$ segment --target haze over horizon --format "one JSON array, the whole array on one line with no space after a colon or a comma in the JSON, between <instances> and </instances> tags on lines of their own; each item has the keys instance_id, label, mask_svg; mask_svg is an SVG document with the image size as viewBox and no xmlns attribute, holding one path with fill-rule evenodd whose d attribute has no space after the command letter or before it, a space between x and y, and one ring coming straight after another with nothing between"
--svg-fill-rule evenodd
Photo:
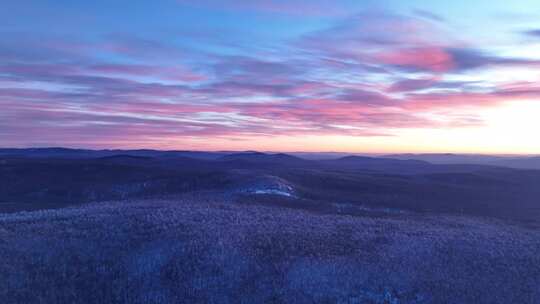
<instances>
[{"instance_id":1,"label":"haze over horizon","mask_svg":"<svg viewBox=\"0 0 540 304\"><path fill-rule=\"evenodd\" d=\"M249 150L285 152L422 153L539 154L540 146L534 132L540 129L540 4L534 1L453 1L449 3L415 0L361 1L253 1L171 0L147 2L109 1L76 2L62 1L4 1L0 20L0 147L32 147L59 146L96 149L113 148L125 149L146 148L165 150Z\"/></svg>"}]
</instances>

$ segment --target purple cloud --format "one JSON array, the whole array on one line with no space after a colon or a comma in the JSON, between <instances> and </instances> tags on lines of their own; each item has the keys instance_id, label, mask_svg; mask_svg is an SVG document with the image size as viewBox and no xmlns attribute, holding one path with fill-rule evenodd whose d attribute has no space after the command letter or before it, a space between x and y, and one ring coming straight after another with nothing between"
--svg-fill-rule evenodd
<instances>
[{"instance_id":1,"label":"purple cloud","mask_svg":"<svg viewBox=\"0 0 540 304\"><path fill-rule=\"evenodd\" d=\"M540 38L540 29L531 29L533 30L529 30L524 32L522 32L526 35L531 37Z\"/></svg>"},{"instance_id":2,"label":"purple cloud","mask_svg":"<svg viewBox=\"0 0 540 304\"><path fill-rule=\"evenodd\" d=\"M21 134L29 134L31 142L58 142L94 145L116 142L122 144L144 143L154 145L172 138L231 138L265 135L321 135L392 136L396 130L404 128L448 128L481 125L481 118L459 109L488 107L525 98L539 98L540 90L535 82L502 85L497 82L453 80L470 71L490 68L521 67L537 69L540 61L529 58L513 58L502 56L473 41L466 43L448 33L443 26L442 18L425 11L416 11L413 16L367 11L349 17L318 23L316 28L287 39L278 40L252 52L251 45L220 44L223 38L207 37L197 41L196 31L183 30L189 38L164 39L146 38L143 33L101 35L92 39L45 37L40 40L35 37L9 38L0 42L0 55L4 55L0 68L0 131L4 143L14 144L21 140ZM286 14L296 14L297 9L304 7L309 15L324 14L325 3L304 2L299 6L294 2L204 1L193 5L205 8ZM444 120L432 118L432 113L447 113Z\"/></svg>"}]
</instances>

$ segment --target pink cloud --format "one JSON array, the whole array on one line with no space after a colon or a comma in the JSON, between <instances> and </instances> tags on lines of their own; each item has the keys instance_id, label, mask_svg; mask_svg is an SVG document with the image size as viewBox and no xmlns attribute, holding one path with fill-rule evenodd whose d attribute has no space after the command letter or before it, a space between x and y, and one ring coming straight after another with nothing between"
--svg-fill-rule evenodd
<instances>
[{"instance_id":1,"label":"pink cloud","mask_svg":"<svg viewBox=\"0 0 540 304\"><path fill-rule=\"evenodd\" d=\"M425 111L423 110L446 109L473 108L489 107L493 107L504 103L513 102L525 99L536 99L540 97L540 87L534 83L516 83L498 86L487 92L449 92L427 93L412 93L407 95L406 100L402 105L404 109Z\"/></svg>"},{"instance_id":2,"label":"pink cloud","mask_svg":"<svg viewBox=\"0 0 540 304\"><path fill-rule=\"evenodd\" d=\"M446 72L454 68L453 57L442 48L438 47L422 47L420 48L416 48L400 49L387 52L377 56L377 59L381 61L382 63L392 65L421 70L425 70L438 73Z\"/></svg>"},{"instance_id":3,"label":"pink cloud","mask_svg":"<svg viewBox=\"0 0 540 304\"><path fill-rule=\"evenodd\" d=\"M448 128L480 125L482 121L465 109L480 109L526 98L540 98L540 87L535 83L514 83L498 86L485 81L478 84L445 81L447 75L475 69L517 65L523 67L538 68L538 61L522 58L504 58L466 47L443 34L429 21L388 14L363 14L347 19L335 26L306 35L292 42L277 46L263 55L246 51L246 46L230 49L239 55L211 54L200 60L199 54L187 53L169 41L157 41L121 36L109 37L106 41L74 48L70 58L44 52L45 60L32 61L22 57L0 66L0 121L0 133L7 142L15 142L28 134L29 140L49 142L110 143L158 143L172 139L233 137L271 135L326 135L389 136L398 128ZM204 1L190 4L215 9L242 10L288 14L326 14L325 5L333 6L331 1L320 6L311 2L227 1ZM70 47L67 43L48 47L57 50ZM434 113L445 118L439 120L429 116Z\"/></svg>"}]
</instances>

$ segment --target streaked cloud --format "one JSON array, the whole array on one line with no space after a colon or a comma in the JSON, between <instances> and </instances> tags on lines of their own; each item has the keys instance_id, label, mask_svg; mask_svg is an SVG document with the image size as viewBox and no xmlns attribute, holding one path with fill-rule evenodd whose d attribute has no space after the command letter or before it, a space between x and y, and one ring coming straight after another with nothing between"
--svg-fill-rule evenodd
<instances>
[{"instance_id":1,"label":"streaked cloud","mask_svg":"<svg viewBox=\"0 0 540 304\"><path fill-rule=\"evenodd\" d=\"M290 24L298 27L295 37L264 35L258 40L257 32L288 30L266 28L263 19L246 32L251 41L229 39L224 35L198 35L203 32L188 28L174 29L185 25L181 19L172 24L163 22L164 32L120 32L104 29L94 33L50 34L39 31L6 32L0 43L0 133L3 145L26 145L32 143L70 144L100 146L104 143L116 143L120 146L131 146L129 142L157 146L168 140L228 139L287 136L291 137L314 136L395 137L405 130L468 128L482 126L484 117L477 112L505 104L540 98L538 79L505 83L496 77L470 80L472 73L503 72L510 68L540 71L540 60L529 57L513 57L452 28L453 20L426 9L395 11L390 7L347 7L346 2L306 1L203 1L197 2L177 1L175 7L182 7L203 18L218 18L222 12L257 13L295 16ZM517 41L506 44L506 49L523 47ZM536 29L524 33L534 37L540 36ZM243 29L236 29L238 35L244 34Z\"/></svg>"}]
</instances>

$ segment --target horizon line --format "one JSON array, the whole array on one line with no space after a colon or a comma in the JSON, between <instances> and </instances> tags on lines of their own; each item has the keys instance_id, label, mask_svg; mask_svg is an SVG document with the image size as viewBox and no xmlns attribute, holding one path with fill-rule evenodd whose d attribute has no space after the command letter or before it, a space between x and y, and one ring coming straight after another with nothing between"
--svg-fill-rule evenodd
<instances>
[{"instance_id":1,"label":"horizon line","mask_svg":"<svg viewBox=\"0 0 540 304\"><path fill-rule=\"evenodd\" d=\"M168 149L146 148L98 148L86 147L64 146L30 146L24 147L18 146L0 146L0 149L55 149L78 150L101 151L112 151L116 150L125 151L129 151L146 150L162 152L192 152L225 153L243 153L248 152L271 153L297 154L301 153L308 154L341 154L364 155L402 155L406 154L417 155L448 155L493 156L540 156L540 153L521 153L517 152L511 153L495 153L473 152L455 152L449 151L445 152L425 151L419 152L421 151L412 152L408 151L370 152L334 151L302 151L296 150L292 151L278 150L259 150L255 149L235 150L227 150L211 149L207 150L197 149Z\"/></svg>"}]
</instances>

